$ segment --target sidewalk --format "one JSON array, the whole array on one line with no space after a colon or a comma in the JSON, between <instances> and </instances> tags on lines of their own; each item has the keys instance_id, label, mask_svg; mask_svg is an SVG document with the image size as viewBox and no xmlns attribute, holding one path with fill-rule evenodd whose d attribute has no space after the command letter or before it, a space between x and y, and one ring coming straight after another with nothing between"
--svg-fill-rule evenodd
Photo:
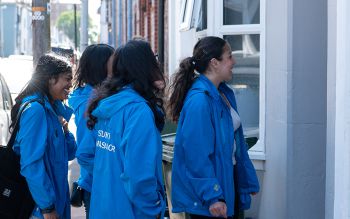
<instances>
[{"instance_id":1,"label":"sidewalk","mask_svg":"<svg viewBox=\"0 0 350 219\"><path fill-rule=\"evenodd\" d=\"M79 176L79 166L77 163L76 159L73 159L75 160L69 162L69 168L68 177L69 185L71 186L73 182L77 180ZM83 206L78 208L74 207L71 207L71 219L85 219L85 209ZM70 189L71 191L71 188Z\"/></svg>"},{"instance_id":2,"label":"sidewalk","mask_svg":"<svg viewBox=\"0 0 350 219\"><path fill-rule=\"evenodd\" d=\"M69 162L68 178L69 186L71 186L73 182L77 180L79 178L80 170L79 166L76 159L73 159L75 160ZM83 207L78 208L74 207L71 207L71 219L84 219L86 218L85 213L85 208ZM74 116L73 116L70 121L69 124L69 130L73 133L74 137L76 133L76 127L74 123ZM71 187L70 190L71 192Z\"/></svg>"},{"instance_id":3,"label":"sidewalk","mask_svg":"<svg viewBox=\"0 0 350 219\"><path fill-rule=\"evenodd\" d=\"M85 216L85 208L83 207L78 208L74 207L71 207L71 219L83 219L87 218Z\"/></svg>"}]
</instances>

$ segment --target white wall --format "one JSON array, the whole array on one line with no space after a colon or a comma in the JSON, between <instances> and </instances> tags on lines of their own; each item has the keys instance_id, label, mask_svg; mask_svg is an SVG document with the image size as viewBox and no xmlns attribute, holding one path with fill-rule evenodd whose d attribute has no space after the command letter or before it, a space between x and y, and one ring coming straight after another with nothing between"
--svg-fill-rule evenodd
<instances>
[{"instance_id":1,"label":"white wall","mask_svg":"<svg viewBox=\"0 0 350 219\"><path fill-rule=\"evenodd\" d=\"M179 30L180 24L180 16L181 6L180 1L169 1L168 6L169 18L168 16L169 22L169 30L168 34L169 40L169 77L175 72L178 67L180 62L182 59L192 55L192 50L196 41L195 35L195 31L193 30L183 32Z\"/></svg>"},{"instance_id":2,"label":"white wall","mask_svg":"<svg viewBox=\"0 0 350 219\"><path fill-rule=\"evenodd\" d=\"M287 219L287 164L288 126L288 113L289 109L287 96L291 86L291 60L290 39L292 28L288 17L292 12L292 8L288 5L288 1L274 0L270 0L266 2L266 79L266 132L265 137L266 151L265 172L264 181L260 188L262 194L259 218L263 219L276 218Z\"/></svg>"},{"instance_id":3,"label":"white wall","mask_svg":"<svg viewBox=\"0 0 350 219\"><path fill-rule=\"evenodd\" d=\"M293 29L292 39L293 63L292 75L293 84L291 94L293 95L291 105L292 109L290 122L291 128L291 136L293 143L288 147L288 217L297 219L306 218L325 218L325 186L326 164L326 149L327 95L327 0L293 0L293 17L292 15Z\"/></svg>"},{"instance_id":4,"label":"white wall","mask_svg":"<svg viewBox=\"0 0 350 219\"><path fill-rule=\"evenodd\" d=\"M332 219L341 218L350 218L350 155L350 85L349 87L350 77L349 73L350 71L350 44L349 40L350 36L350 13L350 2L347 0L328 0L328 67L328 82L327 87L328 91L327 95L328 99L327 142L327 173L326 196L326 218Z\"/></svg>"}]
</instances>

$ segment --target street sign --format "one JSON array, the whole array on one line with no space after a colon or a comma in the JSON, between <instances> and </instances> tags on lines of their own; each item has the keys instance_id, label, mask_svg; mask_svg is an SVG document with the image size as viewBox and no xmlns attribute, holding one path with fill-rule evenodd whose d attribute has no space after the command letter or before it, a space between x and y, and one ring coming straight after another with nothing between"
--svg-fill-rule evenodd
<instances>
[{"instance_id":1,"label":"street sign","mask_svg":"<svg viewBox=\"0 0 350 219\"><path fill-rule=\"evenodd\" d=\"M33 11L32 21L33 20L45 20L45 16L43 15L42 15L41 11Z\"/></svg>"},{"instance_id":2,"label":"street sign","mask_svg":"<svg viewBox=\"0 0 350 219\"><path fill-rule=\"evenodd\" d=\"M81 4L81 0L52 0L51 3L66 4Z\"/></svg>"}]
</instances>

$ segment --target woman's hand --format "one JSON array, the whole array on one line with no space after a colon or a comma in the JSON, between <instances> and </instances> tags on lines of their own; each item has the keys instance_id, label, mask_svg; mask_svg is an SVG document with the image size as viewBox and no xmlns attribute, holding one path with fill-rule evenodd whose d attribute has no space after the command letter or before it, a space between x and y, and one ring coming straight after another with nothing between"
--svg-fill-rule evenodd
<instances>
[{"instance_id":1,"label":"woman's hand","mask_svg":"<svg viewBox=\"0 0 350 219\"><path fill-rule=\"evenodd\" d=\"M68 133L69 131L68 127L68 123L62 116L58 116L58 118L63 128L64 132L64 133Z\"/></svg>"},{"instance_id":2,"label":"woman's hand","mask_svg":"<svg viewBox=\"0 0 350 219\"><path fill-rule=\"evenodd\" d=\"M56 211L52 211L54 212L46 213L43 214L44 218L45 219L59 219L59 217Z\"/></svg>"},{"instance_id":3,"label":"woman's hand","mask_svg":"<svg viewBox=\"0 0 350 219\"><path fill-rule=\"evenodd\" d=\"M214 203L209 207L209 210L212 216L216 217L220 217L227 218L227 208L226 203L219 201Z\"/></svg>"}]
</instances>

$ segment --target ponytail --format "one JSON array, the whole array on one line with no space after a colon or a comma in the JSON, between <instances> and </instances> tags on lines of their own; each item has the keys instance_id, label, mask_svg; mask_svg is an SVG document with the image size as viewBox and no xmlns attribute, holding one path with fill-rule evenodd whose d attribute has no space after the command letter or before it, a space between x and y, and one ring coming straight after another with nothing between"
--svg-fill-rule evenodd
<instances>
[{"instance_id":1,"label":"ponytail","mask_svg":"<svg viewBox=\"0 0 350 219\"><path fill-rule=\"evenodd\" d=\"M196 75L194 71L196 66L196 61L193 57L190 57L186 58L181 62L178 70L175 74L172 85L170 86L171 94L169 101L168 109L169 109L171 119L175 122L177 122L179 118L180 113L184 104L184 101L188 91L191 87L196 77Z\"/></svg>"},{"instance_id":2,"label":"ponytail","mask_svg":"<svg viewBox=\"0 0 350 219\"><path fill-rule=\"evenodd\" d=\"M174 122L178 121L184 102L186 96L188 91L191 87L194 81L197 77L195 71L201 74L205 73L209 65L210 60L213 58L221 60L224 46L228 43L221 38L213 36L209 36L203 38L198 41L194 47L193 52L193 56L186 58L181 62L178 70L175 74L173 83L170 87L171 94L168 106L169 115Z\"/></svg>"}]
</instances>

